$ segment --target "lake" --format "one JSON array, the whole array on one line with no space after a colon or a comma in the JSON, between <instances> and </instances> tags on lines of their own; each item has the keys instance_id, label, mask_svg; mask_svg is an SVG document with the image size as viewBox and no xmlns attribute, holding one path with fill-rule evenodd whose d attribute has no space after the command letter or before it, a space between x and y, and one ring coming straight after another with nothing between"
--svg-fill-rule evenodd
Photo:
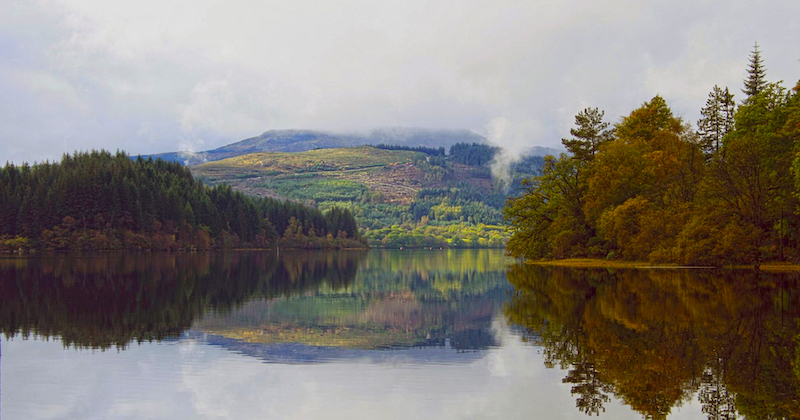
<instances>
[{"instance_id":1,"label":"lake","mask_svg":"<svg viewBox=\"0 0 800 420\"><path fill-rule=\"evenodd\" d=\"M498 250L374 250L326 252L261 252L11 257L0 257L0 319L3 335L0 360L0 418L5 419L409 419L583 419L594 415L609 419L800 418L800 275L727 270L651 269L576 269L515 264Z\"/></svg>"}]
</instances>

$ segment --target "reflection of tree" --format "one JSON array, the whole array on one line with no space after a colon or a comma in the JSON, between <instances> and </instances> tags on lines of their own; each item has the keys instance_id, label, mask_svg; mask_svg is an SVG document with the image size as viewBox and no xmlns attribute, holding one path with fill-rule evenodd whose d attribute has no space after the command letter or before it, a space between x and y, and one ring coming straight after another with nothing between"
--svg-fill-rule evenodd
<instances>
[{"instance_id":1,"label":"reflection of tree","mask_svg":"<svg viewBox=\"0 0 800 420\"><path fill-rule=\"evenodd\" d=\"M32 334L45 337L58 336L65 346L104 348L115 346L123 348L131 341L144 342L177 336L191 325L194 320L210 309L223 313L231 310L253 295L282 296L298 293L327 284L333 287L343 287L351 282L364 253L344 252L319 253L313 258L278 257L268 253L228 253L113 255L86 257L59 256L0 260L0 331L10 337L19 332L26 336Z\"/></svg>"},{"instance_id":2,"label":"reflection of tree","mask_svg":"<svg viewBox=\"0 0 800 420\"><path fill-rule=\"evenodd\" d=\"M508 279L518 291L505 309L507 320L522 326L543 345L547 364L570 369L563 382L572 384L578 408L588 414L600 414L610 392L648 418L665 418L674 407L696 395L711 420L735 418L737 412L750 418L794 418L800 416L800 387L791 362L797 358L796 349L800 315L800 289L794 283L800 276L756 274L752 272L712 271L583 270L519 265L509 270Z\"/></svg>"},{"instance_id":3,"label":"reflection of tree","mask_svg":"<svg viewBox=\"0 0 800 420\"><path fill-rule=\"evenodd\" d=\"M600 373L592 362L576 363L563 380L564 383L568 383L575 384L571 390L572 395L579 395L576 399L576 405L579 410L589 415L598 415L606 410L602 405L610 400L608 393L612 392L612 387L602 381Z\"/></svg>"},{"instance_id":4,"label":"reflection of tree","mask_svg":"<svg viewBox=\"0 0 800 420\"><path fill-rule=\"evenodd\" d=\"M728 388L724 381L724 369L719 367L716 369L708 369L702 374L700 388L698 394L698 400L703 406L702 411L706 414L710 420L736 420L735 396L729 392Z\"/></svg>"}]
</instances>

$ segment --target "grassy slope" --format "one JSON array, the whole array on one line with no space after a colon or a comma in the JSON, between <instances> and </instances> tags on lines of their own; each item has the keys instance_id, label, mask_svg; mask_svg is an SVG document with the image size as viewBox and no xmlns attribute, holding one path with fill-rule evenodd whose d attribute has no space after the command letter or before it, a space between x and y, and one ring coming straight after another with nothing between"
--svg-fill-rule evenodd
<instances>
[{"instance_id":1,"label":"grassy slope","mask_svg":"<svg viewBox=\"0 0 800 420\"><path fill-rule=\"evenodd\" d=\"M348 201L359 200L366 191L380 196L383 202L407 204L415 197L417 192L424 188L442 188L450 185L414 163L415 160L424 159L426 155L418 152L385 150L367 146L352 148L324 149L295 153L256 153L204 164L192 168L193 173L213 183L227 183L248 194L320 201ZM460 180L470 182L469 176L459 176Z\"/></svg>"}]
</instances>

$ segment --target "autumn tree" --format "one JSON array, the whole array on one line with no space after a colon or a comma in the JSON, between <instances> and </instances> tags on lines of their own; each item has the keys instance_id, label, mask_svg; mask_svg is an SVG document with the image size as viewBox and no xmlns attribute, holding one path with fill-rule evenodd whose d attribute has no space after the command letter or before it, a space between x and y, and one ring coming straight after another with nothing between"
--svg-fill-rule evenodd
<instances>
[{"instance_id":1,"label":"autumn tree","mask_svg":"<svg viewBox=\"0 0 800 420\"><path fill-rule=\"evenodd\" d=\"M696 194L697 183L702 176L704 159L696 145L685 140L682 135L685 128L681 120L673 115L663 98L656 96L626 117L616 126L617 138L601 149L594 162L584 207L589 223L597 228L599 237L619 249L623 258L638 259L656 258L654 252L661 250L661 255L656 259L670 259L667 250L671 241L685 220Z\"/></svg>"}]
</instances>

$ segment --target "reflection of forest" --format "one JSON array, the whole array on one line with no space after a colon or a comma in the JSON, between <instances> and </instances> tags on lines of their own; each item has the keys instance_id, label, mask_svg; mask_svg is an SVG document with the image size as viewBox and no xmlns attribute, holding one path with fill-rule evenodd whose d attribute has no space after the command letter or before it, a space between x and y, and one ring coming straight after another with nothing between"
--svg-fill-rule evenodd
<instances>
[{"instance_id":1,"label":"reflection of forest","mask_svg":"<svg viewBox=\"0 0 800 420\"><path fill-rule=\"evenodd\" d=\"M124 347L131 341L159 340L177 335L190 326L193 320L210 310L223 314L255 295L274 297L301 293L321 287L341 288L352 282L364 252L312 252L279 257L272 253L222 253L107 255L73 257L61 255L23 259L0 259L0 332L10 337L20 332L25 336L32 334L45 337L59 336L65 346L100 348Z\"/></svg>"},{"instance_id":2,"label":"reflection of forest","mask_svg":"<svg viewBox=\"0 0 800 420\"><path fill-rule=\"evenodd\" d=\"M530 332L527 338L545 346L546 363L570 369L563 381L571 384L578 408L588 414L599 414L612 393L648 418L665 419L672 408L696 396L710 419L735 419L737 414L750 419L799 418L800 411L800 274L769 274L746 271L638 270L597 270L515 265L508 273L508 279L518 291L505 308L506 319Z\"/></svg>"},{"instance_id":3,"label":"reflection of forest","mask_svg":"<svg viewBox=\"0 0 800 420\"><path fill-rule=\"evenodd\" d=\"M482 349L497 344L490 330L492 318L499 308L508 286L505 276L506 258L497 250L450 250L433 252L417 251L406 252L374 251L368 254L352 283L343 288L321 288L312 293L271 300L253 301L226 315L207 317L194 324L195 329L253 343L299 343L309 345L368 349L404 346L442 346L448 338L455 349Z\"/></svg>"}]
</instances>

